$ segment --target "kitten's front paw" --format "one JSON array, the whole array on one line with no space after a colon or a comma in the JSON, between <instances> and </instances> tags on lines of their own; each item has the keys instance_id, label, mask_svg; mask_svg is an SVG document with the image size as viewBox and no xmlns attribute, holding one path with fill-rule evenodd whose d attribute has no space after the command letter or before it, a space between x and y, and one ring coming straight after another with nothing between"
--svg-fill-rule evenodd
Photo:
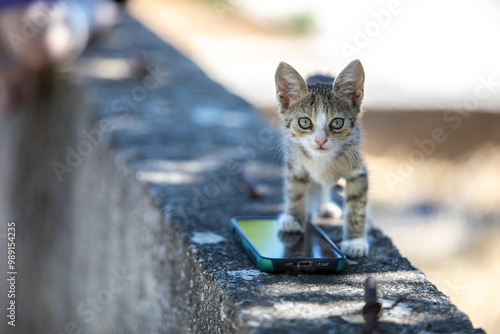
<instances>
[{"instance_id":1,"label":"kitten's front paw","mask_svg":"<svg viewBox=\"0 0 500 334\"><path fill-rule=\"evenodd\" d=\"M362 238L358 238L347 240L345 240L340 243L341 249L341 250L346 256L351 257L358 257L367 256L369 251L369 245L366 238L364 237Z\"/></svg>"},{"instance_id":2,"label":"kitten's front paw","mask_svg":"<svg viewBox=\"0 0 500 334\"><path fill-rule=\"evenodd\" d=\"M321 217L325 217L340 218L342 215L342 210L338 205L333 202L328 202L320 205L319 212L320 210L320 215Z\"/></svg>"},{"instance_id":3,"label":"kitten's front paw","mask_svg":"<svg viewBox=\"0 0 500 334\"><path fill-rule=\"evenodd\" d=\"M302 231L302 226L300 222L293 216L292 215L283 213L284 214L281 214L278 220L280 230L286 232L297 232Z\"/></svg>"}]
</instances>

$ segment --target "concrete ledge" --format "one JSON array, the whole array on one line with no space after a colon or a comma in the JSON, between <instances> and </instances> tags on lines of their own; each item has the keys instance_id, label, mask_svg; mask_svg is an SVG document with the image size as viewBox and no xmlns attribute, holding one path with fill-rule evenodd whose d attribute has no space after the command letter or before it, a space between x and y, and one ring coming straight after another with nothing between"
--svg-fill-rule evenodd
<instances>
[{"instance_id":1,"label":"concrete ledge","mask_svg":"<svg viewBox=\"0 0 500 334\"><path fill-rule=\"evenodd\" d=\"M384 308L380 320L382 332L391 333L482 333L423 274L400 255L389 239L376 229L370 231L372 249L369 258L349 262L341 275L281 275L259 272L227 231L230 218L237 215L276 215L281 206L281 181L276 134L260 120L248 104L209 79L196 65L124 14L121 22L110 35L107 43L90 48L81 59L55 86L54 97L42 113L26 112L21 119L21 147L15 196L19 234L19 260L18 333L354 333L363 331L363 283L369 273L377 279L379 296ZM325 222L321 225L334 241L340 242L341 228L337 222ZM251 200L241 173L254 179L259 197ZM135 58L135 67L128 64Z\"/></svg>"}]
</instances>

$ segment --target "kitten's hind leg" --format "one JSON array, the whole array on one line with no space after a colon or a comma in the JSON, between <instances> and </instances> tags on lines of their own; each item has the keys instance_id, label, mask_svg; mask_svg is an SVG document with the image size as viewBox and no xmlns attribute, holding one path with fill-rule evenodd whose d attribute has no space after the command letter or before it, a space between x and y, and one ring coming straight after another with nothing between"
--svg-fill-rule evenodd
<instances>
[{"instance_id":1,"label":"kitten's hind leg","mask_svg":"<svg viewBox=\"0 0 500 334\"><path fill-rule=\"evenodd\" d=\"M342 209L332 198L332 187L328 185L323 184L321 186L319 200L320 205L319 206L319 212L321 217L325 217L340 218L342 215Z\"/></svg>"}]
</instances>

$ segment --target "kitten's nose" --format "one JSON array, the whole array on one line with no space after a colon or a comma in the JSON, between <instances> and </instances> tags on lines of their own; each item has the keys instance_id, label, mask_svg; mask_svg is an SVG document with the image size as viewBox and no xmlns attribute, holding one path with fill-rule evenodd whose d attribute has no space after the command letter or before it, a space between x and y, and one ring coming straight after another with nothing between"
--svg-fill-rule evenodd
<instances>
[{"instance_id":1,"label":"kitten's nose","mask_svg":"<svg viewBox=\"0 0 500 334\"><path fill-rule=\"evenodd\" d=\"M327 142L327 138L321 137L320 138L316 138L314 139L317 144L321 147Z\"/></svg>"}]
</instances>

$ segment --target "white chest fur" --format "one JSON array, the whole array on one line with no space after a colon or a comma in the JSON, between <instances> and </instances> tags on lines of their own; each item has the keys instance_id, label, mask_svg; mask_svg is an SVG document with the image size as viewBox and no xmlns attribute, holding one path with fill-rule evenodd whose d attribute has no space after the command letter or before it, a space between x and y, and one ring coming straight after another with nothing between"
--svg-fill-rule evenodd
<instances>
[{"instance_id":1,"label":"white chest fur","mask_svg":"<svg viewBox=\"0 0 500 334\"><path fill-rule=\"evenodd\" d=\"M327 156L323 157L318 157L314 160L310 159L302 159L302 162L305 168L308 172L311 177L318 183L332 186L336 185L339 178L343 176L338 173L339 172L335 172L334 164L331 156Z\"/></svg>"}]
</instances>

